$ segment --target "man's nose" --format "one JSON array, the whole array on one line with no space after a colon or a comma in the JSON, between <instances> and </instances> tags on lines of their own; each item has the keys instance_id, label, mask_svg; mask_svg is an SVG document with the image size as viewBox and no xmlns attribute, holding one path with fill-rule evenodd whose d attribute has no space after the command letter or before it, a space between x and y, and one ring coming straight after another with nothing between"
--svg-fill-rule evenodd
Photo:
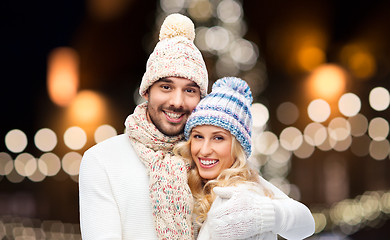
<instances>
[{"instance_id":1,"label":"man's nose","mask_svg":"<svg viewBox=\"0 0 390 240\"><path fill-rule=\"evenodd\" d=\"M183 107L184 103L184 95L179 89L173 91L170 97L170 105L176 108L180 108Z\"/></svg>"}]
</instances>

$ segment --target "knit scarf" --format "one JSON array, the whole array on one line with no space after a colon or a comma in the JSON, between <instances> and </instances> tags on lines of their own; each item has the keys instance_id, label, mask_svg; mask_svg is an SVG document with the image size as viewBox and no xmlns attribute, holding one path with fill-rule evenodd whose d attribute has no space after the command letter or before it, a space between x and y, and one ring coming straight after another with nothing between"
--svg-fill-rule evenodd
<instances>
[{"instance_id":1,"label":"knit scarf","mask_svg":"<svg viewBox=\"0 0 390 240\"><path fill-rule=\"evenodd\" d=\"M187 182L187 170L189 166L186 165L182 158L173 155L172 150L175 145L183 139L183 135L170 137L163 134L151 123L147 120L146 111L146 102L137 106L133 114L128 116L125 123L126 131L137 154L146 167L150 179L149 184L149 188L157 234L160 239L193 239L193 231L191 213L192 215L193 200L191 192Z\"/></svg>"}]
</instances>

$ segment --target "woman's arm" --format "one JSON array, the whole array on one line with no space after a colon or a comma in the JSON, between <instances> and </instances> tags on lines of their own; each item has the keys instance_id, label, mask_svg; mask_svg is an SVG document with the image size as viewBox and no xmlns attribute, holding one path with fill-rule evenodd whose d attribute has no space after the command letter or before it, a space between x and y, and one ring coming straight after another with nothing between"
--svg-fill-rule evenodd
<instances>
[{"instance_id":1,"label":"woman's arm","mask_svg":"<svg viewBox=\"0 0 390 240\"><path fill-rule=\"evenodd\" d=\"M309 209L303 204L289 197L279 189L261 177L260 176L260 181L261 185L273 192L274 196L272 200L275 210L275 225L272 232L278 234L287 239L302 239L307 237L313 234L315 230L315 224L314 219Z\"/></svg>"},{"instance_id":2,"label":"woman's arm","mask_svg":"<svg viewBox=\"0 0 390 240\"><path fill-rule=\"evenodd\" d=\"M80 168L79 181L80 221L82 240L110 239L122 239L122 232L119 211L112 192L111 187L104 165L99 159L93 148L84 153Z\"/></svg>"},{"instance_id":3,"label":"woman's arm","mask_svg":"<svg viewBox=\"0 0 390 240\"><path fill-rule=\"evenodd\" d=\"M280 235L288 239L302 239L314 234L314 220L308 208L301 203L290 198L285 194L270 183L261 178L261 185L273 193L273 197L267 197L260 193L240 187L234 187L214 188L214 191L220 198L225 200L214 207L214 203L208 214L208 220L213 227L212 236L217 239L222 239L233 234L234 238L238 239L242 239L267 232L272 232Z\"/></svg>"}]
</instances>

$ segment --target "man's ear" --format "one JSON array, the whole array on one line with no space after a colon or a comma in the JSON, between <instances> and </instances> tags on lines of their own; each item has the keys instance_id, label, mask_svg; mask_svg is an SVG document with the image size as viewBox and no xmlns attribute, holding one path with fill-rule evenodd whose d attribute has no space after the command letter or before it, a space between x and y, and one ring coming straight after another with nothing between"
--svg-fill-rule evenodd
<instances>
[{"instance_id":1,"label":"man's ear","mask_svg":"<svg viewBox=\"0 0 390 240\"><path fill-rule=\"evenodd\" d=\"M147 102L149 99L149 89L148 89L143 96L143 97Z\"/></svg>"}]
</instances>

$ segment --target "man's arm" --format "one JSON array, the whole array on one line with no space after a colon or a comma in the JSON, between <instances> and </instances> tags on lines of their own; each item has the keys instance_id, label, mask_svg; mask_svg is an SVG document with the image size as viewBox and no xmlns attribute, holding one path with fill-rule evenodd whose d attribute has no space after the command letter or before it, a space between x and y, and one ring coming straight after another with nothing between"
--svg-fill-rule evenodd
<instances>
[{"instance_id":1,"label":"man's arm","mask_svg":"<svg viewBox=\"0 0 390 240\"><path fill-rule=\"evenodd\" d=\"M79 177L79 190L80 212L80 223L82 238L84 240L109 239L122 239L122 234L120 216L118 207L113 196L109 179L105 170L104 165L95 154L94 149L89 149L84 155L81 163Z\"/></svg>"}]
</instances>

